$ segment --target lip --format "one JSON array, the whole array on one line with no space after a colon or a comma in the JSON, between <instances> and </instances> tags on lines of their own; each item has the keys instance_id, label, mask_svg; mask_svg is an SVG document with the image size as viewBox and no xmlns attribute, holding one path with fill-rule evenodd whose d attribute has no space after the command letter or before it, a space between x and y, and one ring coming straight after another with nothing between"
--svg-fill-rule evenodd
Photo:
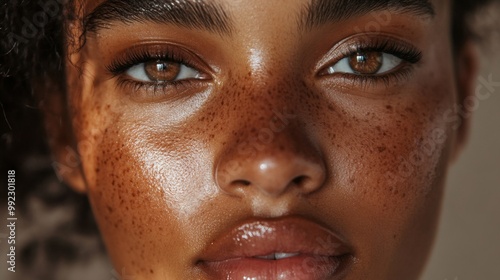
<instances>
[{"instance_id":1,"label":"lip","mask_svg":"<svg viewBox=\"0 0 500 280\"><path fill-rule=\"evenodd\" d=\"M197 263L207 274L217 279L237 280L244 279L295 279L299 280L334 279L340 279L349 263L351 252L349 246L330 230L312 221L296 217L289 217L276 220L256 220L248 221L233 228L217 238L209 244ZM274 259L263 259L262 256L270 257L276 253L283 253L290 254L288 258Z\"/></svg>"}]
</instances>

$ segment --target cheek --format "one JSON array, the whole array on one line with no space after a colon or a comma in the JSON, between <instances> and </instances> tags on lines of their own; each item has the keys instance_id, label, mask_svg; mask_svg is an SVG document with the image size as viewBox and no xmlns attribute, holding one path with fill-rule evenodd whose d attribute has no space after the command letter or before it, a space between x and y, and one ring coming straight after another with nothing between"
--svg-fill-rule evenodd
<instances>
[{"instance_id":1,"label":"cheek","mask_svg":"<svg viewBox=\"0 0 500 280\"><path fill-rule=\"evenodd\" d=\"M357 100L354 107L344 106L329 114L334 120L325 123L322 129L330 173L329 184L337 187L337 191L325 192L319 207L327 210L328 204L337 204L337 213L329 214L333 220L343 217L342 223L348 224L348 235L361 241L359 247L364 249L365 259L373 260L384 271L383 255L395 261L396 266L409 265L406 272L420 269L408 264L414 263L417 267L428 253L436 224L445 177L456 132L454 125L450 120L455 102L455 91L451 77L433 77L429 73L429 86L409 87L397 97L374 101ZM347 102L336 102L336 104L347 104ZM329 108L322 108L324 113ZM386 271L395 270L388 267Z\"/></svg>"},{"instance_id":2,"label":"cheek","mask_svg":"<svg viewBox=\"0 0 500 280\"><path fill-rule=\"evenodd\" d=\"M441 77L427 80L434 81L425 87L407 88L393 97L376 100L368 100L351 96L340 97L329 105L325 102L319 109L310 112L312 119L319 120L316 129L309 133L319 135L329 172L326 190L317 194L314 205L323 215L336 224L345 225L346 235L358 242L358 258L371 261L367 264L360 264L378 268L371 277L383 279L400 279L405 277L389 278L388 274L405 267L400 276L419 270L427 255L432 242L437 219L446 171L449 163L450 150L454 140L454 124L449 121L447 112L452 111L455 100L452 78ZM386 260L394 260L391 265Z\"/></svg>"},{"instance_id":3,"label":"cheek","mask_svg":"<svg viewBox=\"0 0 500 280\"><path fill-rule=\"evenodd\" d=\"M417 103L405 103L383 106L380 110L366 111L366 115L355 119L359 124L353 129L352 137L344 137L346 154L352 162L347 170L344 170L345 174L350 174L349 181L363 188L370 199L383 203L387 200L395 200L389 205L382 205L389 210L394 205L403 204L407 206L412 201L424 196L433 191L436 179L442 176L443 168L447 166L447 148L450 144L451 136L450 130L438 115L444 109L439 104Z\"/></svg>"},{"instance_id":4,"label":"cheek","mask_svg":"<svg viewBox=\"0 0 500 280\"><path fill-rule=\"evenodd\" d=\"M391 215L398 217L410 212L403 210L419 208L433 192L440 192L441 182L449 163L449 154L454 145L457 126L455 109L456 92L449 54L436 52L435 64L426 65L427 69L418 71L412 82L390 90L392 95L377 99L371 99L339 96L334 104L343 104L336 108L331 120L325 122L324 131L328 131L325 150L329 155L331 169L333 174L338 174L339 186L345 186L345 192L362 200L380 211L391 211ZM322 112L327 112L327 108L323 108Z\"/></svg>"},{"instance_id":5,"label":"cheek","mask_svg":"<svg viewBox=\"0 0 500 280\"><path fill-rule=\"evenodd\" d=\"M95 181L89 182L89 196L108 250L116 267L126 266L135 269L134 273L142 275L173 273L190 261L185 257L198 248L192 244L198 233L196 228L200 221L206 220L199 209L213 197L216 189L211 180L211 165L206 162L207 154L201 144L196 142L187 130L169 130L155 123L154 119L135 120L131 122L126 121L127 116L116 117L112 125L104 129L100 142L95 144L85 160L95 163L93 170L87 169Z\"/></svg>"},{"instance_id":6,"label":"cheek","mask_svg":"<svg viewBox=\"0 0 500 280\"><path fill-rule=\"evenodd\" d=\"M339 204L339 209L347 209L344 217L350 217L354 214L356 218L345 222L352 225L352 234L357 235L371 225L373 229L388 237L405 228L411 223L432 223L436 214L431 212L427 215L429 209L436 209L442 189L442 180L445 175L449 158L449 147L453 140L453 133L449 123L443 120L442 113L452 106L452 100L442 95L440 99L419 102L403 100L367 106L355 112L344 111L336 115L340 120L323 131L326 137L324 152L327 156L330 173L328 185L335 186L336 191L326 192L327 198L321 201ZM428 90L438 92L439 87ZM323 204L319 207L329 207Z\"/></svg>"},{"instance_id":7,"label":"cheek","mask_svg":"<svg viewBox=\"0 0 500 280\"><path fill-rule=\"evenodd\" d=\"M103 140L96 150L96 179L95 184L89 185L89 196L101 230L112 259L117 267L125 266L135 269L132 273L145 274L143 272L154 273L155 262L163 259L158 250L160 249L154 241L163 239L167 236L174 236L178 235L174 221L168 218L170 209L163 207L165 192L145 171L145 167L151 168L152 162L145 166L134 158L130 148L132 144L129 137L125 136L118 125L112 129L108 129L104 135ZM165 242L169 246L175 246L175 244Z\"/></svg>"}]
</instances>

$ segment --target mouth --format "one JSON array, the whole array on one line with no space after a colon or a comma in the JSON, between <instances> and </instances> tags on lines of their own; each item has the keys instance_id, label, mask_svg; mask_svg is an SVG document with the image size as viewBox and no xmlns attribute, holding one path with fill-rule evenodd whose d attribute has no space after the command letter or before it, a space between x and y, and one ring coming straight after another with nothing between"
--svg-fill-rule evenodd
<instances>
[{"instance_id":1,"label":"mouth","mask_svg":"<svg viewBox=\"0 0 500 280\"><path fill-rule=\"evenodd\" d=\"M289 279L306 280L329 279L341 279L353 259L351 250L348 245L332 232L319 224L302 218L286 218L278 220L258 220L247 222L232 229L210 243L196 264L214 279L226 279L231 280L250 279L254 280L267 279Z\"/></svg>"}]
</instances>

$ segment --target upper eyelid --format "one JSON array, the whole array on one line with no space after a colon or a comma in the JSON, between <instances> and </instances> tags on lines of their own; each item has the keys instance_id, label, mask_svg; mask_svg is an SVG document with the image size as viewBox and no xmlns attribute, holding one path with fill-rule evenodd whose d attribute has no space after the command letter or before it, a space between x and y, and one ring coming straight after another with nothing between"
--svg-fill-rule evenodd
<instances>
[{"instance_id":1,"label":"upper eyelid","mask_svg":"<svg viewBox=\"0 0 500 280\"><path fill-rule=\"evenodd\" d=\"M106 66L106 69L115 76L122 74L131 67L140 63L144 63L156 60L160 60L173 61L177 63L180 63L193 68L200 72L209 74L213 73L213 69L202 59L196 54L184 47L175 44L158 42L159 43L151 43L144 45L135 46L124 51L115 58L111 63Z\"/></svg>"},{"instance_id":2,"label":"upper eyelid","mask_svg":"<svg viewBox=\"0 0 500 280\"><path fill-rule=\"evenodd\" d=\"M397 45L398 43L391 42L387 42L384 46L373 46L367 45L363 46L357 45L348 46L349 50L342 53L345 55L341 58L339 60L355 53L363 51L367 52L368 51L375 51L394 55L398 57L403 53L414 52L418 52L420 58L421 53L414 48L410 46L405 44L405 46L401 45ZM404 50L402 49L407 48Z\"/></svg>"}]
</instances>

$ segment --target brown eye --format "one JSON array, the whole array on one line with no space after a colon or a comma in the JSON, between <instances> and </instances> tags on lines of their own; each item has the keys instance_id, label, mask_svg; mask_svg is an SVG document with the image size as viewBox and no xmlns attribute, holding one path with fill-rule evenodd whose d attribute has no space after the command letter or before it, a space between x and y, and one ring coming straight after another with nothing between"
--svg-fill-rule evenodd
<instances>
[{"instance_id":1,"label":"brown eye","mask_svg":"<svg viewBox=\"0 0 500 280\"><path fill-rule=\"evenodd\" d=\"M358 74L365 75L372 75L377 73L381 68L383 64L383 52L367 51L369 52L359 52L352 54L349 58L349 65L354 72Z\"/></svg>"},{"instance_id":2,"label":"brown eye","mask_svg":"<svg viewBox=\"0 0 500 280\"><path fill-rule=\"evenodd\" d=\"M336 63L325 70L326 74L345 73L357 75L363 75L372 76L384 74L398 68L403 63L403 59L399 58L394 55L385 52L369 51L358 51L343 58Z\"/></svg>"},{"instance_id":3,"label":"brown eye","mask_svg":"<svg viewBox=\"0 0 500 280\"><path fill-rule=\"evenodd\" d=\"M201 73L197 70L182 63L166 60L153 60L146 62L137 64L129 68L126 72L127 75L135 80L142 82L154 83L158 84L165 83L170 83L183 80L192 79L206 79L207 75Z\"/></svg>"},{"instance_id":4,"label":"brown eye","mask_svg":"<svg viewBox=\"0 0 500 280\"><path fill-rule=\"evenodd\" d=\"M181 70L181 63L170 62L158 60L159 61L153 61L144 63L144 69L145 73L150 80L156 82L169 82L173 81L178 77Z\"/></svg>"}]
</instances>

